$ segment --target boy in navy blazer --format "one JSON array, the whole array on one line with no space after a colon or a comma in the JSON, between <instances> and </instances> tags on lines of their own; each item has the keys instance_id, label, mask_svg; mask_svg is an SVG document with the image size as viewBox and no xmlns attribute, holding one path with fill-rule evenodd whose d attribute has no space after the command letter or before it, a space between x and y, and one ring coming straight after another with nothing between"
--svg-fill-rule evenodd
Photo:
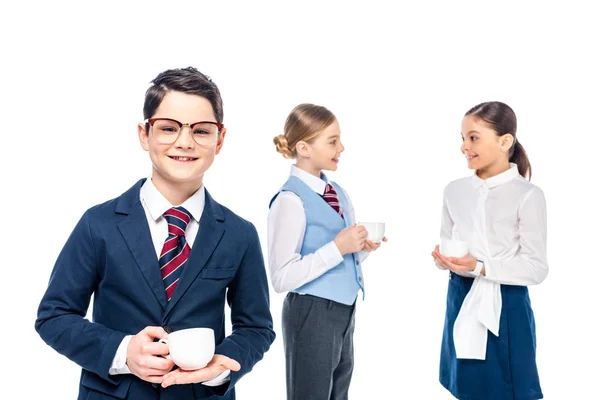
<instances>
[{"instance_id":1,"label":"boy in navy blazer","mask_svg":"<svg viewBox=\"0 0 600 400\"><path fill-rule=\"evenodd\" d=\"M147 91L144 106L144 122L138 126L139 142L149 154L153 165L151 179L142 179L120 196L86 211L69 237L54 266L48 287L39 307L35 328L46 343L82 367L78 399L205 399L212 398L235 399L234 385L260 361L275 339L269 307L268 286L259 239L254 226L214 200L203 186L203 176L223 146L226 130L223 126L223 110L220 92L210 78L191 67L164 71L156 77ZM216 346L214 358L206 367L195 371L182 371L167 358L168 346L157 341L174 331L195 327L206 327L214 329ZM231 308L232 334L225 337L225 299ZM94 296L92 321L84 319L92 296Z\"/></svg>"}]
</instances>

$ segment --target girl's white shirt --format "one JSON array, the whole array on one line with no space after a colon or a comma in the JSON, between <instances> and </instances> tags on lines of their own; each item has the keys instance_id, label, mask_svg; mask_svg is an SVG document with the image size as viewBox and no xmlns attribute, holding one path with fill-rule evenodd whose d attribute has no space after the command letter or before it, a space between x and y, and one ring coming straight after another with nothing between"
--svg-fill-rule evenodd
<instances>
[{"instance_id":1,"label":"girl's white shirt","mask_svg":"<svg viewBox=\"0 0 600 400\"><path fill-rule=\"evenodd\" d=\"M546 246L547 238L546 203L543 191L524 178L520 176L516 164L511 163L509 170L485 180L475 175L452 182L445 188L441 237L466 241L469 245L469 253L484 262L486 276L477 276L463 303L454 326L454 340L457 358L485 359L488 329L498 337L502 300L499 284L527 286L541 283L547 277L548 267Z\"/></svg>"}]
</instances>

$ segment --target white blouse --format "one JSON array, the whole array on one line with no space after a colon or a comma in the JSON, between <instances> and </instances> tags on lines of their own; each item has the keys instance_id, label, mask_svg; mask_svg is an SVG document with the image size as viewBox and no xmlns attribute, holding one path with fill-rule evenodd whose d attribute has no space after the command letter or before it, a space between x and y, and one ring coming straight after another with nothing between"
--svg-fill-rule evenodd
<instances>
[{"instance_id":1,"label":"white blouse","mask_svg":"<svg viewBox=\"0 0 600 400\"><path fill-rule=\"evenodd\" d=\"M522 286L539 284L546 278L548 271L546 248L547 227L545 198L542 190L519 175L517 166L512 163L510 169L493 177L483 180L476 175L451 182L445 189L441 237L466 241L471 255L484 262L486 275L476 277L473 286L464 301L454 326L454 340L458 358L485 359L485 350L487 342L487 329L498 336L499 324L502 302L499 284L518 285Z\"/></svg>"}]
</instances>

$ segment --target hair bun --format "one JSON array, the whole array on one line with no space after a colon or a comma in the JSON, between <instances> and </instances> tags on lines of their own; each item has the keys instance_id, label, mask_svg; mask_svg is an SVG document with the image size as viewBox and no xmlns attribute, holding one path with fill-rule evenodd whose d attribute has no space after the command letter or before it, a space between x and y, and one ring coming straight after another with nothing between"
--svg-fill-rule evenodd
<instances>
[{"instance_id":1,"label":"hair bun","mask_svg":"<svg viewBox=\"0 0 600 400\"><path fill-rule=\"evenodd\" d=\"M274 137L273 142L275 144L277 152L278 152L284 156L285 158L289 159L293 158L293 156L292 152L289 148L289 146L288 142L286 138L283 134L277 135L279 136Z\"/></svg>"}]
</instances>

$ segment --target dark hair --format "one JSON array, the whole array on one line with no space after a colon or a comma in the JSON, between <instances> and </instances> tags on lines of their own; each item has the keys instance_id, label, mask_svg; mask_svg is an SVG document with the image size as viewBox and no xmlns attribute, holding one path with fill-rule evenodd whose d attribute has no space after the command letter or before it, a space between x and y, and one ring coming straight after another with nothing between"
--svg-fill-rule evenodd
<instances>
[{"instance_id":1,"label":"dark hair","mask_svg":"<svg viewBox=\"0 0 600 400\"><path fill-rule=\"evenodd\" d=\"M171 69L160 73L151 83L152 85L148 88L146 92L143 110L144 119L151 118L159 107L165 95L169 91L177 91L200 96L205 98L211 103L215 117L218 123L223 123L223 104L220 92L216 84L208 77L193 67Z\"/></svg>"},{"instance_id":2,"label":"dark hair","mask_svg":"<svg viewBox=\"0 0 600 400\"><path fill-rule=\"evenodd\" d=\"M511 134L514 139L513 145L510 150L509 157L509 162L516 164L519 172L523 177L531 179L532 169L525 149L517 139L516 135L517 127L517 122L516 115L510 106L504 103L495 101L480 104L468 110L465 116L471 115L485 122L500 136L507 134Z\"/></svg>"}]
</instances>

